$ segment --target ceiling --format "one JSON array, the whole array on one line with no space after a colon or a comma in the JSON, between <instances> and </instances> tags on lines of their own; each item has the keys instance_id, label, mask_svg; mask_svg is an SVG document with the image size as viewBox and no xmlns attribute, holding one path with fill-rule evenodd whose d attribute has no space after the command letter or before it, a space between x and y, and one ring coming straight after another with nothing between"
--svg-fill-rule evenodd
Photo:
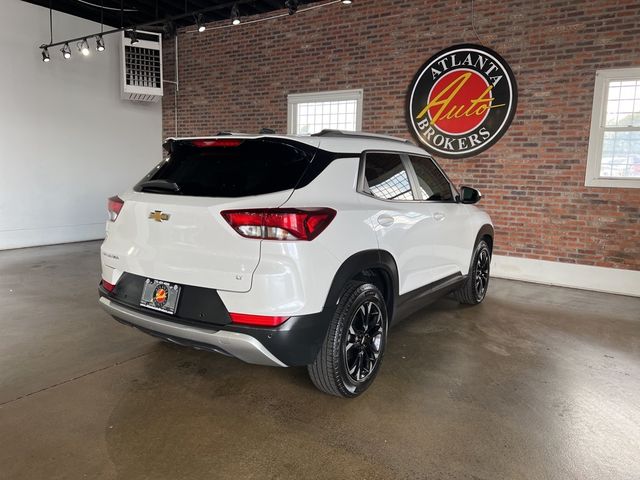
<instances>
[{"instance_id":1,"label":"ceiling","mask_svg":"<svg viewBox=\"0 0 640 480\"><path fill-rule=\"evenodd\" d=\"M58 0L23 0L31 3L62 12L97 22L101 22L101 5L104 5L104 24L115 27L139 25L203 9L209 10L204 15L205 22L229 19L231 15L231 7L237 2L241 17L277 10L284 8L285 0L239 0L235 1L221 0ZM191 16L176 21L176 26L183 26L195 24L195 19ZM312 1L299 0L300 7ZM121 2L124 9L121 25Z\"/></svg>"}]
</instances>

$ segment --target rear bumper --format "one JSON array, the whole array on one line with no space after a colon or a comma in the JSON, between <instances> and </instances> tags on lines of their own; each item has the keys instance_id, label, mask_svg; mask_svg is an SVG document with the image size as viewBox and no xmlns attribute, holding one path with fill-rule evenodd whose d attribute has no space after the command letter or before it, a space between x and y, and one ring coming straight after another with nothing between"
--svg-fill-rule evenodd
<instances>
[{"instance_id":1,"label":"rear bumper","mask_svg":"<svg viewBox=\"0 0 640 480\"><path fill-rule=\"evenodd\" d=\"M218 330L210 330L171 322L152 317L118 304L105 297L100 297L99 302L103 309L118 320L152 334L176 343L182 343L193 346L208 346L213 350L230 355L246 362L264 365L286 367L287 365L274 356L262 343L252 336L243 333Z\"/></svg>"},{"instance_id":2,"label":"rear bumper","mask_svg":"<svg viewBox=\"0 0 640 480\"><path fill-rule=\"evenodd\" d=\"M175 343L200 349L213 351L235 357L248 363L282 367L308 365L314 361L326 335L336 307L326 308L318 313L291 317L280 326L273 328L258 327L221 322L229 321L226 309L216 310L207 314L210 318L215 313L224 313L219 324L193 321L178 315L172 316L123 302L99 286L99 305L119 322L135 327L146 333ZM189 312L194 306L185 304L182 311Z\"/></svg>"}]
</instances>

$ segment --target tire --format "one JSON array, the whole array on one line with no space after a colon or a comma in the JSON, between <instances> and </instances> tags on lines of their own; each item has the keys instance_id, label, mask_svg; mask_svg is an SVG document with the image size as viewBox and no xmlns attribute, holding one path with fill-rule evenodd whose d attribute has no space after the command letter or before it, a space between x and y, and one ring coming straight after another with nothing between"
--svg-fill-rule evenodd
<instances>
[{"instance_id":1,"label":"tire","mask_svg":"<svg viewBox=\"0 0 640 480\"><path fill-rule=\"evenodd\" d=\"M341 296L326 336L315 360L308 368L309 375L316 388L328 394L347 398L359 396L371 385L379 370L386 346L388 325L388 314L383 295L377 287L368 283L351 281L346 286Z\"/></svg>"},{"instance_id":2,"label":"tire","mask_svg":"<svg viewBox=\"0 0 640 480\"><path fill-rule=\"evenodd\" d=\"M464 283L459 289L454 292L456 298L461 304L476 305L482 302L486 295L488 288L490 272L491 252L490 248L485 240L480 240L475 247L473 257L468 275Z\"/></svg>"}]
</instances>

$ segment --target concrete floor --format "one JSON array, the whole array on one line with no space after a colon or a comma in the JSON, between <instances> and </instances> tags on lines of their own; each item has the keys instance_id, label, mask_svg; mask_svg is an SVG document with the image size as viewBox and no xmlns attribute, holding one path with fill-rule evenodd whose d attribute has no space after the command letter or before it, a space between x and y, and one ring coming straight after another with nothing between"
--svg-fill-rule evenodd
<instances>
[{"instance_id":1,"label":"concrete floor","mask_svg":"<svg viewBox=\"0 0 640 480\"><path fill-rule=\"evenodd\" d=\"M224 356L167 345L113 321L97 307L98 242L0 252L0 478L15 479L179 479L246 478L487 479L640 479L640 299L493 279L488 298L480 307L464 308L450 300L442 300L397 326L392 332L383 368L371 389L357 400L341 400L316 392L303 369L280 369L247 365Z\"/></svg>"}]
</instances>

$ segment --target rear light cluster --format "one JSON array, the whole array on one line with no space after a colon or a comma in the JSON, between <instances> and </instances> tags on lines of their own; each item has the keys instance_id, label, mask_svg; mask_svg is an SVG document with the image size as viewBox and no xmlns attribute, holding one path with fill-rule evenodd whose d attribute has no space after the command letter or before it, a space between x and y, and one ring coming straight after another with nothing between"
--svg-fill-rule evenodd
<instances>
[{"instance_id":1,"label":"rear light cluster","mask_svg":"<svg viewBox=\"0 0 640 480\"><path fill-rule=\"evenodd\" d=\"M266 316L246 314L234 313L229 313L230 317L233 323L238 324L242 324L247 325L269 327L275 327L280 325L286 321L290 317L278 316Z\"/></svg>"},{"instance_id":2,"label":"rear light cluster","mask_svg":"<svg viewBox=\"0 0 640 480\"><path fill-rule=\"evenodd\" d=\"M115 285L110 283L103 279L102 279L101 283L103 288L109 292L111 292L115 289Z\"/></svg>"},{"instance_id":3,"label":"rear light cluster","mask_svg":"<svg viewBox=\"0 0 640 480\"><path fill-rule=\"evenodd\" d=\"M232 210L220 212L225 219L234 230L244 237L249 238L271 240L303 240L310 241L317 237L331 222L336 214L335 210L327 208L311 208L307 209L266 209Z\"/></svg>"},{"instance_id":4,"label":"rear light cluster","mask_svg":"<svg viewBox=\"0 0 640 480\"><path fill-rule=\"evenodd\" d=\"M117 196L109 197L107 204L109 216L109 219L112 223L116 220L124 204L123 200Z\"/></svg>"}]
</instances>

